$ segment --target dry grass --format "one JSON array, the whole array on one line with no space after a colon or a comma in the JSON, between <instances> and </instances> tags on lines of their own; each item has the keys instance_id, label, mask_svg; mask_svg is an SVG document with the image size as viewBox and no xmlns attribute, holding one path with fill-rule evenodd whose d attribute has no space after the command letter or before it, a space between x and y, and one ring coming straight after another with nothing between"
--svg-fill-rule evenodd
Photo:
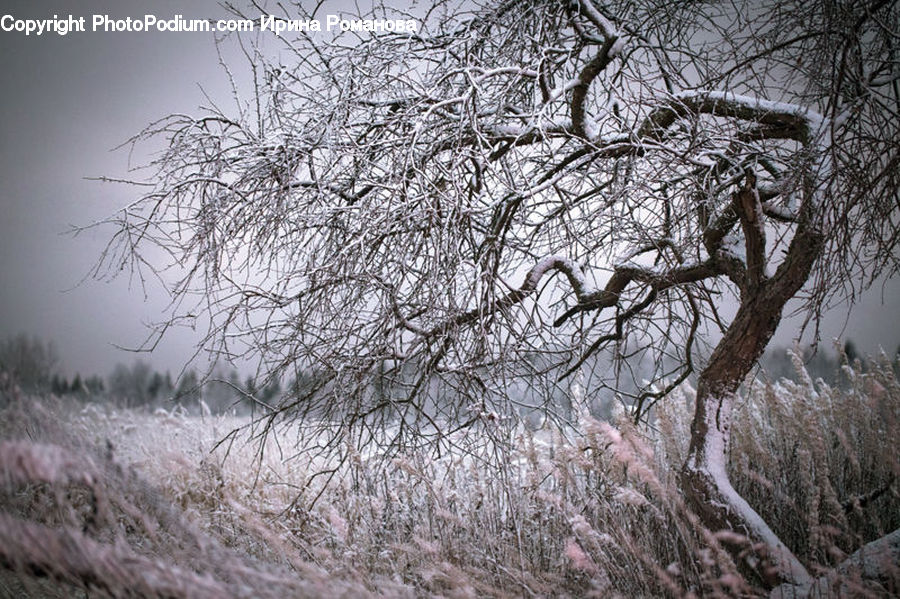
<instances>
[{"instance_id":1,"label":"dry grass","mask_svg":"<svg viewBox=\"0 0 900 599\"><path fill-rule=\"evenodd\" d=\"M305 436L300 427L286 427L262 447L240 441L214 450L215 442L242 422L162 413L152 415L24 397L8 389L0 431L0 566L0 593L10 596L277 597L392 596L500 597L525 596L753 596L762 592L739 575L724 547L745 541L733 533L706 531L682 503L673 476L683 456L691 399L686 388L657 414L657 430L640 431L583 417L576 431L482 431L489 440L456 455L433 456L417 450L387 463L345 449L345 461L324 489L323 462L286 459L287 440ZM860 546L900 527L895 439L899 438L900 387L889 364L883 363L865 372L848 371L848 387L839 391L817 383L754 385L748 390L734 438L732 472L736 485L805 563L824 574ZM851 587L864 596L898 592L896 563L892 579ZM842 571L831 575L856 584L856 572Z\"/></svg>"}]
</instances>

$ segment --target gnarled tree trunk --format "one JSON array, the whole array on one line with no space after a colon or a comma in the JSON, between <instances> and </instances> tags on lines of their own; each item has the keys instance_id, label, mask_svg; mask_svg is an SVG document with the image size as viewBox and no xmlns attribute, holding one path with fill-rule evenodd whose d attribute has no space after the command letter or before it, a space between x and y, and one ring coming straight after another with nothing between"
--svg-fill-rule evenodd
<instances>
[{"instance_id":1,"label":"gnarled tree trunk","mask_svg":"<svg viewBox=\"0 0 900 599\"><path fill-rule=\"evenodd\" d=\"M731 432L733 403L739 387L765 349L780 321L784 305L801 287L822 247L822 238L812 227L801 226L788 251L787 258L773 278L756 283L749 283L742 288L742 300L738 312L698 379L695 413L693 418L688 456L681 473L681 487L692 507L711 530L728 530L740 533L768 547L768 560L777 580L765 580L769 583L809 584L810 576L806 569L760 516L732 486L727 473L728 447Z\"/></svg>"}]
</instances>

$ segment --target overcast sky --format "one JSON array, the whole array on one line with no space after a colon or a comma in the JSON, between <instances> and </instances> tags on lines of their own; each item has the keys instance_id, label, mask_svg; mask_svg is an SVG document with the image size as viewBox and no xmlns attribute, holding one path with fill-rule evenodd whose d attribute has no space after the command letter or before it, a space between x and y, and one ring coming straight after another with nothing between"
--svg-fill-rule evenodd
<instances>
[{"instance_id":1,"label":"overcast sky","mask_svg":"<svg viewBox=\"0 0 900 599\"><path fill-rule=\"evenodd\" d=\"M162 319L166 298L159 287L149 287L147 296L124 277L109 284L90 280L79 284L102 250L108 229L75 238L65 233L71 225L83 225L110 214L130 200L131 189L90 181L86 177L126 175L128 152L111 150L151 121L172 112L195 112L205 102L201 87L214 98L227 99L226 79L218 65L212 33L93 33L89 31L62 36L49 34L38 37L0 31L0 84L2 108L0 132L0 338L22 332L55 341L67 372L108 373L116 362L131 362L136 357L114 347L139 345L148 332L143 323ZM225 13L214 1L30 2L5 0L1 12L20 18L47 18L71 13L88 18L95 13L121 18L152 13L162 19L181 14L187 19L221 17ZM880 345L892 353L900 343L900 283L890 280L886 291L877 288L860 304L847 325L846 331L865 351L874 351ZM147 359L158 367L177 372L192 353L194 332L176 331ZM841 333L847 310L839 309L831 314L825 332L826 339ZM783 322L777 341L787 344L796 329L796 322Z\"/></svg>"},{"instance_id":2,"label":"overcast sky","mask_svg":"<svg viewBox=\"0 0 900 599\"><path fill-rule=\"evenodd\" d=\"M64 233L73 225L84 225L109 214L132 198L129 188L90 181L86 177L126 175L129 156L127 150L111 151L151 121L171 112L194 112L205 101L201 87L214 97L226 97L226 81L218 65L212 33L88 33L37 36L0 32L0 85L3 109L0 124L0 306L0 338L23 331L56 343L67 371L108 373L117 361L131 362L136 356L116 349L113 345L138 346L147 333L144 323L159 320L167 300L160 287L148 287L148 297L125 277L110 283L81 280L99 255L110 229L75 238ZM91 17L95 12L121 18L152 13L162 18L182 14L186 18L209 18L225 13L214 1L172 2L130 2L4 2L2 12L20 18L49 18L55 14ZM148 359L158 366L176 371L191 354L192 331L177 331Z\"/></svg>"}]
</instances>

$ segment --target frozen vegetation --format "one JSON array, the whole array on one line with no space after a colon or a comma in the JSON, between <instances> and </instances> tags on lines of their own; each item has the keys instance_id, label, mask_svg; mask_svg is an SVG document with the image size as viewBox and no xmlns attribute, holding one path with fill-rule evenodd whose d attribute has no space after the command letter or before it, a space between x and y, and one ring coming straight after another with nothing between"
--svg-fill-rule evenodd
<instances>
[{"instance_id":1,"label":"frozen vegetation","mask_svg":"<svg viewBox=\"0 0 900 599\"><path fill-rule=\"evenodd\" d=\"M317 444L301 421L277 428L259 445L259 428L244 429L224 445L217 442L249 422L247 417L191 416L180 410L136 411L24 393L5 380L0 435L0 593L4 596L290 597L423 596L759 596L762 586L741 576L727 548L748 543L740 534L705 529L676 490L676 474L686 455L693 392L686 384L658 407L654 428L635 429L622 419L612 424L582 413L573 429L507 427L502 423L456 438L454 451L440 455L414 449L387 459L357 451L349 443L331 460L301 451ZM887 359L861 370L845 365L839 387L812 380L796 359L798 382L756 383L745 389L736 405L735 428L728 467L732 483L817 579L811 596L889 596L900 591L896 534L848 560L860 548L900 527L895 440L900 432L900 386Z\"/></svg>"}]
</instances>

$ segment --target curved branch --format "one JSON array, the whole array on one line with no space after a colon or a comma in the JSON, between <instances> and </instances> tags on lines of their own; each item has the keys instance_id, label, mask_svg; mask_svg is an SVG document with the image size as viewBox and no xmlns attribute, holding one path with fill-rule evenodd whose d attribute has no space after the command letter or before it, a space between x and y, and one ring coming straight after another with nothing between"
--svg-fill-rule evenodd
<instances>
[{"instance_id":1,"label":"curved branch","mask_svg":"<svg viewBox=\"0 0 900 599\"><path fill-rule=\"evenodd\" d=\"M729 117L761 124L767 126L767 137L772 138L792 139L805 143L810 141L811 134L824 119L822 115L810 109L793 104L778 102L726 92L702 90L677 93L651 112L638 129L638 137L657 141L663 138L666 131L676 120L689 114L709 114L722 117Z\"/></svg>"},{"instance_id":2,"label":"curved branch","mask_svg":"<svg viewBox=\"0 0 900 599\"><path fill-rule=\"evenodd\" d=\"M619 34L612 22L601 13L596 7L591 0L579 0L578 4L584 16L594 24L602 33L604 39L608 40L617 38Z\"/></svg>"},{"instance_id":3,"label":"curved branch","mask_svg":"<svg viewBox=\"0 0 900 599\"><path fill-rule=\"evenodd\" d=\"M549 256L540 261L528 272L522 285L504 296L497 301L487 310L477 308L470 310L436 326L424 333L423 338L427 339L447 332L453 329L472 323L486 316L508 308L521 302L533 292L544 275L551 271L559 271L565 274L580 303L589 302L599 293L587 284L583 270L579 265L570 259L560 256Z\"/></svg>"},{"instance_id":4,"label":"curved branch","mask_svg":"<svg viewBox=\"0 0 900 599\"><path fill-rule=\"evenodd\" d=\"M585 108L588 92L591 84L602 71L614 60L621 48L617 38L609 37L605 42L598 53L580 72L576 83L573 87L571 106L573 128L576 135L590 140L598 135L592 124L588 125L588 118Z\"/></svg>"},{"instance_id":5,"label":"curved branch","mask_svg":"<svg viewBox=\"0 0 900 599\"><path fill-rule=\"evenodd\" d=\"M604 41L602 46L595 57L585 65L577 77L577 81L573 87L573 93L571 103L572 124L575 133L580 137L591 140L598 134L589 123L585 108L588 92L591 84L599 75L621 52L623 45L620 38L620 34L609 19L604 16L593 4L591 0L581 0L578 4L582 15L601 31Z\"/></svg>"},{"instance_id":6,"label":"curved branch","mask_svg":"<svg viewBox=\"0 0 900 599\"><path fill-rule=\"evenodd\" d=\"M561 326L564 322L576 314L586 311L602 309L616 304L623 290L633 281L648 284L654 291L658 292L672 287L695 282L725 273L715 261L711 260L704 263L678 267L667 270L657 271L629 264L621 265L616 267L604 290L578 297L579 302L570 308L553 323L555 327Z\"/></svg>"}]
</instances>

